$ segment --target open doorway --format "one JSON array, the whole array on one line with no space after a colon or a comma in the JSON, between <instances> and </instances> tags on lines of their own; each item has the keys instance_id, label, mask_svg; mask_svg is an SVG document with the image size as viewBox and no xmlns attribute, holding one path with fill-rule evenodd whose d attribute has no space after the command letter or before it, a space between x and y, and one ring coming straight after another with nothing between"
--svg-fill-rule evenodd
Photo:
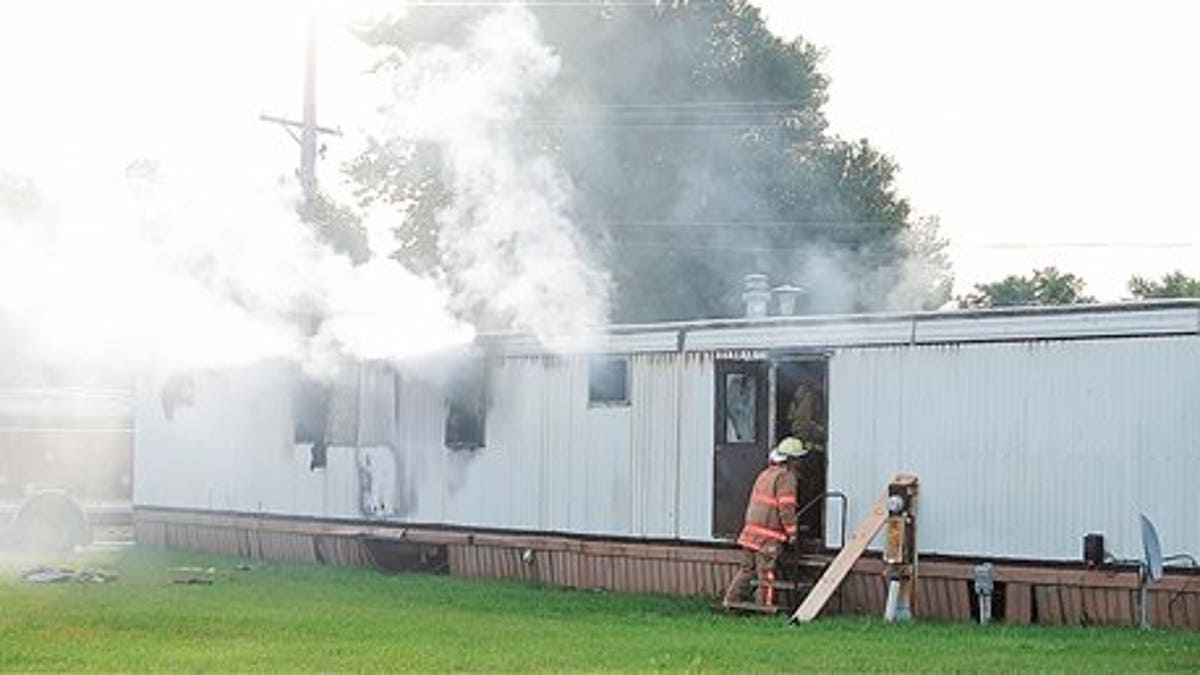
<instances>
[{"instance_id":1,"label":"open doorway","mask_svg":"<svg viewBox=\"0 0 1200 675\"><path fill-rule=\"evenodd\" d=\"M747 502L755 478L766 464L768 450L785 437L796 436L811 449L801 461L798 502L801 507L815 501L802 515L797 526L802 548L820 549L824 544L825 493L827 488L828 400L827 390L828 362L824 356L787 356L771 360L718 360L716 364L714 450L713 515L713 537L734 539L741 529Z\"/></svg>"},{"instance_id":2,"label":"open doorway","mask_svg":"<svg viewBox=\"0 0 1200 675\"><path fill-rule=\"evenodd\" d=\"M798 523L798 536L802 543L818 548L823 545L824 531L825 500L821 498L827 490L828 404L828 360L820 357L779 358L775 363L775 443L790 435L799 439L810 449L801 462L798 501L800 507L813 503L801 516Z\"/></svg>"}]
</instances>

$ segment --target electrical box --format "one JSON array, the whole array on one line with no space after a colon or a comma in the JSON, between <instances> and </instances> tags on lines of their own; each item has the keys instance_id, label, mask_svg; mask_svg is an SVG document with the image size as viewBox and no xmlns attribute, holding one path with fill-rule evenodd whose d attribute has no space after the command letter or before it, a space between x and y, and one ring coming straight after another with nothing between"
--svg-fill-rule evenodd
<instances>
[{"instance_id":1,"label":"electrical box","mask_svg":"<svg viewBox=\"0 0 1200 675\"><path fill-rule=\"evenodd\" d=\"M1104 535L1100 533L1089 533L1084 536L1083 543L1083 559L1088 566L1095 567L1103 565L1105 556Z\"/></svg>"}]
</instances>

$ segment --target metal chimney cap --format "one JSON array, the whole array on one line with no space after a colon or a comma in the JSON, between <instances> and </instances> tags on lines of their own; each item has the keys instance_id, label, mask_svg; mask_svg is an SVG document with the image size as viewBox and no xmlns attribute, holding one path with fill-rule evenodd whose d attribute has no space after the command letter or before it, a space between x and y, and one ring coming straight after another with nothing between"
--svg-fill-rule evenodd
<instances>
[{"instance_id":1,"label":"metal chimney cap","mask_svg":"<svg viewBox=\"0 0 1200 675\"><path fill-rule=\"evenodd\" d=\"M757 273L745 274L743 282L746 290L768 290L769 286L769 280L767 274Z\"/></svg>"},{"instance_id":2,"label":"metal chimney cap","mask_svg":"<svg viewBox=\"0 0 1200 675\"><path fill-rule=\"evenodd\" d=\"M768 316L768 307L771 297L771 293L769 289L769 280L766 274L756 273L744 275L744 291L741 298L745 304L745 316L749 318L762 318Z\"/></svg>"},{"instance_id":3,"label":"metal chimney cap","mask_svg":"<svg viewBox=\"0 0 1200 675\"><path fill-rule=\"evenodd\" d=\"M789 316L794 314L798 298L806 289L800 286L789 284L783 284L772 289L771 294L777 298L780 316Z\"/></svg>"}]
</instances>

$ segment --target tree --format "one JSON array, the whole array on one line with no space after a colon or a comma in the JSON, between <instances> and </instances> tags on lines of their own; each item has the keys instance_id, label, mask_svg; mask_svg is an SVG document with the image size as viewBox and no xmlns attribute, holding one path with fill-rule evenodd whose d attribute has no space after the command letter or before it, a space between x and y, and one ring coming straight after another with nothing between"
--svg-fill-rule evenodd
<instances>
[{"instance_id":1,"label":"tree","mask_svg":"<svg viewBox=\"0 0 1200 675\"><path fill-rule=\"evenodd\" d=\"M944 296L950 270L937 232L914 235L909 203L895 191L896 162L864 140L849 141L828 135L823 110L828 80L819 70L820 50L802 39L786 43L769 33L757 9L744 0L712 0L654 6L614 5L583 12L535 4L543 39L559 53L563 67L551 89L537 103L522 137L532 146L551 149L575 186L574 214L588 244L600 253L614 280L613 320L631 322L740 315L743 275L763 271L776 283L797 283L813 289L807 309L851 311L929 306ZM379 137L348 168L364 203L383 201L403 207L409 216L399 229L397 257L418 270L455 274L443 268L437 240L437 213L455 197L444 182L444 161L436 147ZM480 9L467 7L429 9L416 6L400 21L382 23L363 33L366 41L389 49L389 59L402 60L426 45L457 44ZM917 284L905 274L913 257L923 260L927 279ZM846 298L835 306L816 301L839 294ZM899 296L890 290L903 280L911 292Z\"/></svg>"},{"instance_id":2,"label":"tree","mask_svg":"<svg viewBox=\"0 0 1200 675\"><path fill-rule=\"evenodd\" d=\"M1163 276L1159 281L1138 276L1133 276L1128 282L1128 288L1135 299L1195 298L1200 297L1200 279L1189 276L1178 270Z\"/></svg>"},{"instance_id":3,"label":"tree","mask_svg":"<svg viewBox=\"0 0 1200 675\"><path fill-rule=\"evenodd\" d=\"M356 263L364 262L369 256L365 231L359 218L354 211L336 202L323 192L318 192L314 200L313 211L308 221L318 239Z\"/></svg>"},{"instance_id":4,"label":"tree","mask_svg":"<svg viewBox=\"0 0 1200 675\"><path fill-rule=\"evenodd\" d=\"M1059 271L1055 266L1034 270L1031 277L1011 275L1001 281L975 285L975 292L958 298L960 308L978 308L1080 304L1096 302L1094 298L1083 294L1085 282L1076 275Z\"/></svg>"}]
</instances>

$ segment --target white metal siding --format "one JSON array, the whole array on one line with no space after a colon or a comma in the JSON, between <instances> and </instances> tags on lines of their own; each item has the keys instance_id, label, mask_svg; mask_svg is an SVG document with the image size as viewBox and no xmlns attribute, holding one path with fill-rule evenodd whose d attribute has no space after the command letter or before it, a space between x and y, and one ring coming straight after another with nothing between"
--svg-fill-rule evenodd
<instances>
[{"instance_id":1,"label":"white metal siding","mask_svg":"<svg viewBox=\"0 0 1200 675\"><path fill-rule=\"evenodd\" d=\"M630 406L588 406L587 356L508 355L491 361L486 447L473 451L450 451L442 445L446 405L436 377L402 377L398 388L381 378L358 378L375 393L360 407L363 449L330 447L326 470L310 471L308 449L292 445L291 368L280 362L195 376L196 404L177 408L171 421L163 413L158 382L138 389L135 431L135 504L362 519L360 467L368 458L395 489L371 491L393 501L384 517L407 522L701 540L711 539L714 365L717 358L762 358L763 352L653 352L630 355ZM930 345L830 347L830 488L848 492L852 528L895 471L912 470L922 478L921 550L977 556L1076 559L1085 532L1102 531L1117 556L1136 557L1140 546L1135 515L1142 510L1157 523L1167 552L1200 552L1200 336ZM805 346L796 326L770 337L781 350ZM1127 324L1133 313L1110 312L1083 332ZM1170 318L1170 330L1180 330L1192 309L1135 313ZM705 338L737 343L739 336L712 333ZM1070 315L1075 323L1091 320L1083 313Z\"/></svg>"},{"instance_id":2,"label":"white metal siding","mask_svg":"<svg viewBox=\"0 0 1200 675\"><path fill-rule=\"evenodd\" d=\"M1122 558L1141 555L1137 513L1144 512L1154 520L1168 551L1200 551L1200 511L1196 487L1200 472L1200 338L1188 337L976 345L960 345L840 350L830 363L830 486L850 495L851 528L882 490L891 474L903 470L915 472L921 479L920 549L937 553L1026 558L1079 559L1085 532L1104 532L1109 549Z\"/></svg>"},{"instance_id":3,"label":"white metal siding","mask_svg":"<svg viewBox=\"0 0 1200 675\"><path fill-rule=\"evenodd\" d=\"M445 412L436 412L437 427L400 444L406 454L426 458L427 471L412 478L422 496L420 509L401 516L410 521L661 538L709 538L711 503L712 358L640 353L629 357L629 405L589 405L587 357L511 357L500 360L492 372L486 447L475 451L448 451L442 445L440 425ZM407 407L425 402L404 400L401 420L423 414ZM434 508L433 500L440 500L445 506Z\"/></svg>"},{"instance_id":4,"label":"white metal siding","mask_svg":"<svg viewBox=\"0 0 1200 675\"><path fill-rule=\"evenodd\" d=\"M142 505L347 517L357 514L357 490L339 489L358 477L354 456L330 452L328 469L309 471L310 453L292 444L290 371L284 364L275 363L227 370L194 377L195 404L176 407L170 421L164 414L160 397L160 383L144 382L136 396L134 504Z\"/></svg>"},{"instance_id":5,"label":"white metal siding","mask_svg":"<svg viewBox=\"0 0 1200 675\"><path fill-rule=\"evenodd\" d=\"M663 538L709 538L711 520L713 355L648 354L629 356L629 405L589 405L587 357L509 357L492 362L485 447L475 450L449 450L442 444L446 409L443 393L432 378L403 377L397 388L371 375L357 379L373 392L359 408L360 429L370 429L371 450L330 446L326 470L310 471L307 447L292 445L290 376L286 366L270 365L196 377L196 402L167 421L157 406L159 383L149 382L139 390L135 503L140 505L338 517L382 517L409 522ZM371 515L360 510L361 463L367 455L395 485L377 493L395 496L389 513Z\"/></svg>"},{"instance_id":6,"label":"white metal siding","mask_svg":"<svg viewBox=\"0 0 1200 675\"><path fill-rule=\"evenodd\" d=\"M681 414L678 419L680 444L678 451L679 492L678 501L678 536L683 539L700 540L711 540L713 505L713 452L715 417L715 360L712 354L686 354L677 356L682 384L680 407Z\"/></svg>"}]
</instances>

